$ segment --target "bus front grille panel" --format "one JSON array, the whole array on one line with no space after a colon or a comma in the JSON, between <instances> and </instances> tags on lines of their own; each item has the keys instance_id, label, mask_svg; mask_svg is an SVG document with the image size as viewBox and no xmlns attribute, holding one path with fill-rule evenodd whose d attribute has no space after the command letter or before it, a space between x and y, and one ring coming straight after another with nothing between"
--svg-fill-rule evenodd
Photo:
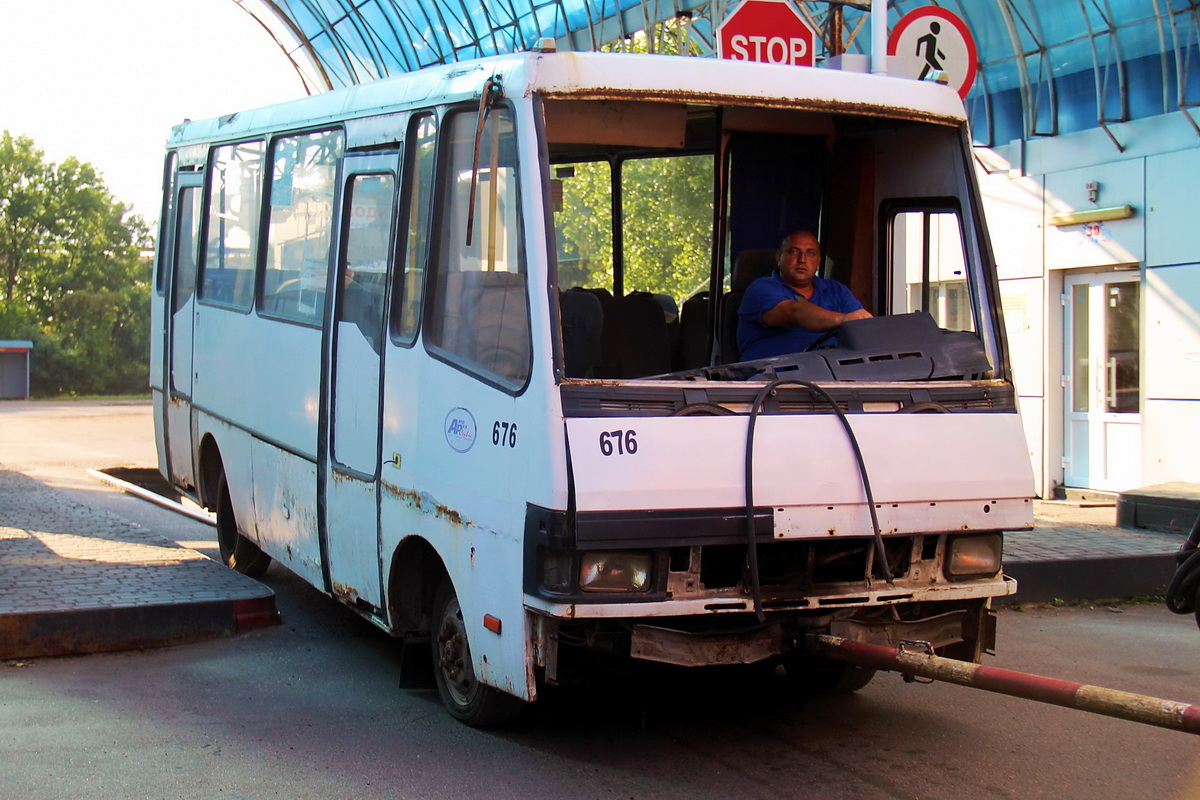
<instances>
[{"instance_id":1,"label":"bus front grille panel","mask_svg":"<svg viewBox=\"0 0 1200 800\"><path fill-rule=\"evenodd\" d=\"M626 384L593 381L561 384L560 390L564 415L568 417L598 417L665 416L694 413L721 414L747 414L762 384L751 382L700 383L694 382ZM843 413L888 412L1014 413L1016 409L1015 394L1011 384L955 382L939 384L871 386L849 383L829 384L825 387ZM763 414L805 415L833 413L828 401L803 387L783 385L769 397L759 412Z\"/></svg>"},{"instance_id":2,"label":"bus front grille panel","mask_svg":"<svg viewBox=\"0 0 1200 800\"><path fill-rule=\"evenodd\" d=\"M822 587L852 584L862 585L869 581L884 580L884 571L877 556L875 541L868 536L831 540L771 542L758 545L757 553L760 585L764 590L780 592L808 591ZM748 551L745 545L710 545L702 548L699 569L700 584L708 591L734 589L749 590L750 584ZM912 560L913 536L892 536L884 539L888 565L894 578L908 577Z\"/></svg>"}]
</instances>

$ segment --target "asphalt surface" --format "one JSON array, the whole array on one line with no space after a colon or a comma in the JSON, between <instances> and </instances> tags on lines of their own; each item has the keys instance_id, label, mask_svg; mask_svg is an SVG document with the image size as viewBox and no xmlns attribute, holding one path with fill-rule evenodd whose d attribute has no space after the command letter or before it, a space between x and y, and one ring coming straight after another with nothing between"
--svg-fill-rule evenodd
<instances>
[{"instance_id":1,"label":"asphalt surface","mask_svg":"<svg viewBox=\"0 0 1200 800\"><path fill-rule=\"evenodd\" d=\"M0 448L0 658L18 658L140 648L235 633L279 622L272 590L262 584L225 568L207 555L181 545L154 530L116 514L101 501L106 492L118 491L96 482L96 492L72 492L25 474L20 463L6 463L5 451ZM1035 502L1036 528L1006 534L1005 572L1019 581L1019 591L1008 601L1022 603L1115 598L1161 594L1170 579L1182 534L1141 532L1116 527L1115 505ZM0 414L30 405L5 404Z\"/></svg>"}]
</instances>

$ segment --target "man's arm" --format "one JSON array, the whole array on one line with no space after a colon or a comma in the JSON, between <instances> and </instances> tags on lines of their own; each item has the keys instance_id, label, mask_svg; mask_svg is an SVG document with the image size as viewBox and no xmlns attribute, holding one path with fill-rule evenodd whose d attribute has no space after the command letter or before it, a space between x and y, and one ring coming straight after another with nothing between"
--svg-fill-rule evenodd
<instances>
[{"instance_id":1,"label":"man's arm","mask_svg":"<svg viewBox=\"0 0 1200 800\"><path fill-rule=\"evenodd\" d=\"M776 327L796 327L815 332L822 332L835 329L847 321L872 317L864 308L846 313L831 311L808 301L798 300L784 300L761 314L761 320L764 325Z\"/></svg>"}]
</instances>

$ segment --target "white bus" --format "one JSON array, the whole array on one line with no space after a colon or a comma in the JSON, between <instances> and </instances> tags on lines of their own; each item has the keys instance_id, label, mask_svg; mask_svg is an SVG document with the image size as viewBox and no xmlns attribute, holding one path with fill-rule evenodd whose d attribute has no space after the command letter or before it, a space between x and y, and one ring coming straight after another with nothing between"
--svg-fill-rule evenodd
<instances>
[{"instance_id":1,"label":"white bus","mask_svg":"<svg viewBox=\"0 0 1200 800\"><path fill-rule=\"evenodd\" d=\"M945 85L843 72L680 57L533 52L435 68L245 113L178 125L169 139L153 313L152 381L161 470L176 487L216 512L222 559L253 576L274 560L403 641L405 657L427 648L447 710L471 726L505 723L544 687L579 676L597 652L683 665L782 663L791 679L844 692L865 684L871 671L808 658L806 634L828 632L870 642L922 641L940 653L976 662L995 643L991 599L1015 591L1002 569L1002 531L1031 526L1032 474L1009 371L995 274L960 100ZM847 323L825 347L757 361L740 361L732 329L745 285L771 270L782 235L803 227L820 233L825 275L845 282L876 318Z\"/></svg>"}]
</instances>

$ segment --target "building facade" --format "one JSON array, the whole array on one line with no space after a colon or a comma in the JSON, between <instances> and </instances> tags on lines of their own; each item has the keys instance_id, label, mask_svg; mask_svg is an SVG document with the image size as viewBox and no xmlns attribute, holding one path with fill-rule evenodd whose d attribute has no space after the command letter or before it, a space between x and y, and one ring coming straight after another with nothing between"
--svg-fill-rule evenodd
<instances>
[{"instance_id":1,"label":"building facade","mask_svg":"<svg viewBox=\"0 0 1200 800\"><path fill-rule=\"evenodd\" d=\"M1194 195L1200 172L1200 133L1183 110L1111 126L1122 149L1099 127L1039 139L1021 140L980 153L981 179L1000 273L1006 323L1025 426L1040 493L1047 498L1059 487L1116 491L1173 481L1200 482L1200 454L1195 446L1200 424L1200 215Z\"/></svg>"}]
</instances>

